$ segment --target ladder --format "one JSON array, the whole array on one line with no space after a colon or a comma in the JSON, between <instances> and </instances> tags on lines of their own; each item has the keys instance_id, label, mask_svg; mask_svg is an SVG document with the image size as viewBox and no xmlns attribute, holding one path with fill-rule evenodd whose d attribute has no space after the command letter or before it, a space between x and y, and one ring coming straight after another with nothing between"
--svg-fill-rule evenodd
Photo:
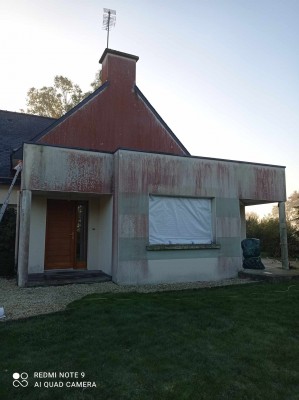
<instances>
[{"instance_id":1,"label":"ladder","mask_svg":"<svg viewBox=\"0 0 299 400\"><path fill-rule=\"evenodd\" d=\"M22 169L22 162L21 162L14 168L16 171L16 172L11 184L4 202L1 208L0 213L0 224L1 222L3 217L9 202L9 199L14 185L18 176Z\"/></svg>"}]
</instances>

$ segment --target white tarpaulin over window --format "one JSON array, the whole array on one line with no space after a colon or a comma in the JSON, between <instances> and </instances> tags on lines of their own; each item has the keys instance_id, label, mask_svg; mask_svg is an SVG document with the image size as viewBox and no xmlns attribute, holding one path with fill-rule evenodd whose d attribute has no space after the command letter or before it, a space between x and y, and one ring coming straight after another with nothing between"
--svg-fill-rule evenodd
<instances>
[{"instance_id":1,"label":"white tarpaulin over window","mask_svg":"<svg viewBox=\"0 0 299 400\"><path fill-rule=\"evenodd\" d=\"M149 244L209 244L213 242L212 234L211 199L203 199L176 197L166 197L149 195Z\"/></svg>"}]
</instances>

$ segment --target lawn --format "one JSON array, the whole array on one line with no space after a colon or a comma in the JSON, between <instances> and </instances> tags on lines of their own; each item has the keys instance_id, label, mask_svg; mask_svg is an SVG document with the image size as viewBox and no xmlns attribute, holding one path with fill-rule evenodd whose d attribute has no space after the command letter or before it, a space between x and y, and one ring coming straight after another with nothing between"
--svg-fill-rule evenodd
<instances>
[{"instance_id":1,"label":"lawn","mask_svg":"<svg viewBox=\"0 0 299 400\"><path fill-rule=\"evenodd\" d=\"M299 399L299 283L277 284L256 283L252 284L219 288L143 294L136 293L91 295L71 304L66 312L31 318L24 320L0 323L0 399L60 399L146 400L223 399L232 400ZM18 372L28 374L28 387L14 387L12 374ZM97 387L66 387L74 382L82 385L81 381L89 381ZM79 378L58 377L63 372L79 372ZM51 377L33 376L36 372L51 373ZM64 387L45 387L55 383Z\"/></svg>"}]
</instances>

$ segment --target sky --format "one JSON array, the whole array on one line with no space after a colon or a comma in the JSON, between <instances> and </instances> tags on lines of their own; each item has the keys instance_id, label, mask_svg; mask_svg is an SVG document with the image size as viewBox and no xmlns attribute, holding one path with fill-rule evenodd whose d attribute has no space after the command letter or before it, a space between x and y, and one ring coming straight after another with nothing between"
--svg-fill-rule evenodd
<instances>
[{"instance_id":1,"label":"sky","mask_svg":"<svg viewBox=\"0 0 299 400\"><path fill-rule=\"evenodd\" d=\"M52 86L54 75L64 75L87 90L100 66L98 62L106 46L106 31L102 29L103 8L116 9L116 24L110 33L109 48L139 56L137 67L137 85L161 116L192 155L286 166L287 196L299 189L299 50L299 0L83 0L0 0L0 47L1 51L0 78L0 109L14 111L26 108L26 94L30 87ZM272 205L252 209L262 215L271 211Z\"/></svg>"}]
</instances>

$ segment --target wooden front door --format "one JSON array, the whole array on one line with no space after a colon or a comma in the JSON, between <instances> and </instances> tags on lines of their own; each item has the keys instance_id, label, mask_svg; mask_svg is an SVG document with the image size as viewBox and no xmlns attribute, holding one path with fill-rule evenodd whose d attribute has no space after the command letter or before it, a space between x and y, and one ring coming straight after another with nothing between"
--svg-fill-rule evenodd
<instances>
[{"instance_id":1,"label":"wooden front door","mask_svg":"<svg viewBox=\"0 0 299 400\"><path fill-rule=\"evenodd\" d=\"M86 269L87 224L87 203L74 201L60 200L48 200L47 203L46 241L45 246L45 269L75 269L77 268Z\"/></svg>"}]
</instances>

